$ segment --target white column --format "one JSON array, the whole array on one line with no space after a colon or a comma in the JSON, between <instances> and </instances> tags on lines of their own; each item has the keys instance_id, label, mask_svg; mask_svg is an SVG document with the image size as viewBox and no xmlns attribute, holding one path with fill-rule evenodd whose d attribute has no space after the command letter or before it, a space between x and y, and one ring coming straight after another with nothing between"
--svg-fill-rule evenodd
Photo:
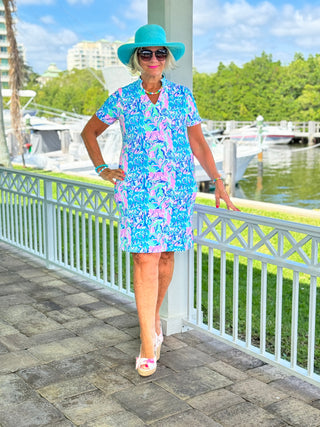
<instances>
[{"instance_id":1,"label":"white column","mask_svg":"<svg viewBox=\"0 0 320 427\"><path fill-rule=\"evenodd\" d=\"M167 41L181 42L185 44L186 50L184 55L177 63L177 68L174 70L166 72L166 77L170 80L188 87L192 90L193 42L193 0L148 0L148 23L161 25L165 29L167 37Z\"/></svg>"},{"instance_id":2,"label":"white column","mask_svg":"<svg viewBox=\"0 0 320 427\"><path fill-rule=\"evenodd\" d=\"M175 333L182 332L183 328L182 320L187 318L188 304L189 273L189 262L188 251L175 254L175 265L173 278L166 295L161 308L160 313L162 324L164 335L170 335Z\"/></svg>"},{"instance_id":3,"label":"white column","mask_svg":"<svg viewBox=\"0 0 320 427\"><path fill-rule=\"evenodd\" d=\"M192 72L193 62L193 0L148 0L148 23L161 25L165 29L167 37L167 41L182 42L186 48L184 56L177 63L177 69L165 73L169 80L188 87L192 90L193 80ZM174 275L161 309L161 317L163 328L165 335L181 332L183 328L182 319L187 317L188 303L189 260L187 251L182 253L175 253L175 264Z\"/></svg>"}]
</instances>

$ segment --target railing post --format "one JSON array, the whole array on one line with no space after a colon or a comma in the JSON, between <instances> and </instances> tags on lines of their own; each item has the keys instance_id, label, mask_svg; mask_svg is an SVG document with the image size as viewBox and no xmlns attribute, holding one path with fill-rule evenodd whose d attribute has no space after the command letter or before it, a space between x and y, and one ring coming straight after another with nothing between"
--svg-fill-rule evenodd
<instances>
[{"instance_id":1,"label":"railing post","mask_svg":"<svg viewBox=\"0 0 320 427\"><path fill-rule=\"evenodd\" d=\"M52 202L53 196L52 185L53 187L53 182L49 180L44 180L44 198L43 213L44 223L45 255L47 268L52 268L51 263L55 258L56 237L55 228L55 221L54 210L55 208Z\"/></svg>"},{"instance_id":2,"label":"railing post","mask_svg":"<svg viewBox=\"0 0 320 427\"><path fill-rule=\"evenodd\" d=\"M224 153L223 166L225 175L226 185L226 190L230 196L234 196L235 192L236 174L236 155L237 147L235 142L229 139L225 141L224 146Z\"/></svg>"},{"instance_id":3,"label":"railing post","mask_svg":"<svg viewBox=\"0 0 320 427\"><path fill-rule=\"evenodd\" d=\"M288 124L286 120L281 120L280 123L280 128L283 129L288 129Z\"/></svg>"},{"instance_id":4,"label":"railing post","mask_svg":"<svg viewBox=\"0 0 320 427\"><path fill-rule=\"evenodd\" d=\"M169 335L176 333L182 332L183 328L183 319L187 319L188 305L189 271L189 251L183 252L175 252L175 266L172 280L161 308L160 313L164 334Z\"/></svg>"},{"instance_id":5,"label":"railing post","mask_svg":"<svg viewBox=\"0 0 320 427\"><path fill-rule=\"evenodd\" d=\"M316 123L313 121L309 121L308 124L308 145L314 145L315 143L314 139L314 135L316 131Z\"/></svg>"}]
</instances>

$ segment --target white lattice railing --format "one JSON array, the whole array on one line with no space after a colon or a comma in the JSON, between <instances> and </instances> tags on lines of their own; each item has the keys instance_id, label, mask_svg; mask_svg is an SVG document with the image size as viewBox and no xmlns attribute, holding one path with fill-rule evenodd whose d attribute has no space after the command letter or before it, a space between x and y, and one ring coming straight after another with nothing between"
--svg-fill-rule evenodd
<instances>
[{"instance_id":1,"label":"white lattice railing","mask_svg":"<svg viewBox=\"0 0 320 427\"><path fill-rule=\"evenodd\" d=\"M177 331L178 325L190 326L204 330L256 357L283 367L315 384L320 385L320 296L317 290L320 283L320 264L319 257L320 231L318 227L218 209L196 204L194 217L195 249L176 256L176 272L165 303L165 329L170 332ZM104 186L99 186L8 169L0 168L0 240L6 242L45 260L48 266L60 267L133 297L130 255L122 253L119 249L116 205L113 198L113 190Z\"/></svg>"},{"instance_id":2,"label":"white lattice railing","mask_svg":"<svg viewBox=\"0 0 320 427\"><path fill-rule=\"evenodd\" d=\"M189 315L188 324L203 328L250 353L289 369L320 384L320 296L316 289L320 284L320 261L319 257L320 231L318 227L258 216L225 211L201 205L196 205L195 218L195 249L191 256L190 266L196 270L190 274L189 291Z\"/></svg>"},{"instance_id":3,"label":"white lattice railing","mask_svg":"<svg viewBox=\"0 0 320 427\"><path fill-rule=\"evenodd\" d=\"M112 189L105 186L96 186L84 183L15 171L0 169L0 192L1 196L0 217L0 239L46 260L48 266L57 266L70 270L74 273L132 295L130 283L130 255L122 253L118 248L118 238L117 227L118 219Z\"/></svg>"}]
</instances>

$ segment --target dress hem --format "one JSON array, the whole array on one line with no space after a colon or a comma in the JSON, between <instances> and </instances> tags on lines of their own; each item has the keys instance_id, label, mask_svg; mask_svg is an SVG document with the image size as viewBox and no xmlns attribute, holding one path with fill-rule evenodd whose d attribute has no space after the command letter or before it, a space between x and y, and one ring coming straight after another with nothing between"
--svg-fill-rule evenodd
<instances>
[{"instance_id":1,"label":"dress hem","mask_svg":"<svg viewBox=\"0 0 320 427\"><path fill-rule=\"evenodd\" d=\"M176 249L178 248L167 249L169 248L156 250L150 251L136 251L132 250L124 249L120 247L120 249L122 252L131 253L153 253L172 252L176 252L181 253L189 250L192 249L193 245L193 243L190 247L182 248Z\"/></svg>"}]
</instances>

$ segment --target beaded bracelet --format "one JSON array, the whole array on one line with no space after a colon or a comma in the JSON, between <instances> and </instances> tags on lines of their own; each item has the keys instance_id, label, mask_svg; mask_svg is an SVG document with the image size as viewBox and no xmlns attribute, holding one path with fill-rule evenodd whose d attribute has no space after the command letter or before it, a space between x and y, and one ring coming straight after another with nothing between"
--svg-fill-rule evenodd
<instances>
[{"instance_id":1,"label":"beaded bracelet","mask_svg":"<svg viewBox=\"0 0 320 427\"><path fill-rule=\"evenodd\" d=\"M95 168L96 173L98 173L98 174L102 171L98 172L98 169L103 168L103 167L108 168L108 165L107 164L104 164L100 165L96 167Z\"/></svg>"},{"instance_id":2,"label":"beaded bracelet","mask_svg":"<svg viewBox=\"0 0 320 427\"><path fill-rule=\"evenodd\" d=\"M95 167L95 170L98 174L98 169L105 167L109 167L108 166L107 164L102 164L100 165Z\"/></svg>"},{"instance_id":3,"label":"beaded bracelet","mask_svg":"<svg viewBox=\"0 0 320 427\"><path fill-rule=\"evenodd\" d=\"M219 180L223 181L222 180L221 175L220 177L216 178L212 180L213 182L214 183L215 183Z\"/></svg>"},{"instance_id":4,"label":"beaded bracelet","mask_svg":"<svg viewBox=\"0 0 320 427\"><path fill-rule=\"evenodd\" d=\"M106 166L102 167L97 173L99 175L105 170L109 168Z\"/></svg>"}]
</instances>

